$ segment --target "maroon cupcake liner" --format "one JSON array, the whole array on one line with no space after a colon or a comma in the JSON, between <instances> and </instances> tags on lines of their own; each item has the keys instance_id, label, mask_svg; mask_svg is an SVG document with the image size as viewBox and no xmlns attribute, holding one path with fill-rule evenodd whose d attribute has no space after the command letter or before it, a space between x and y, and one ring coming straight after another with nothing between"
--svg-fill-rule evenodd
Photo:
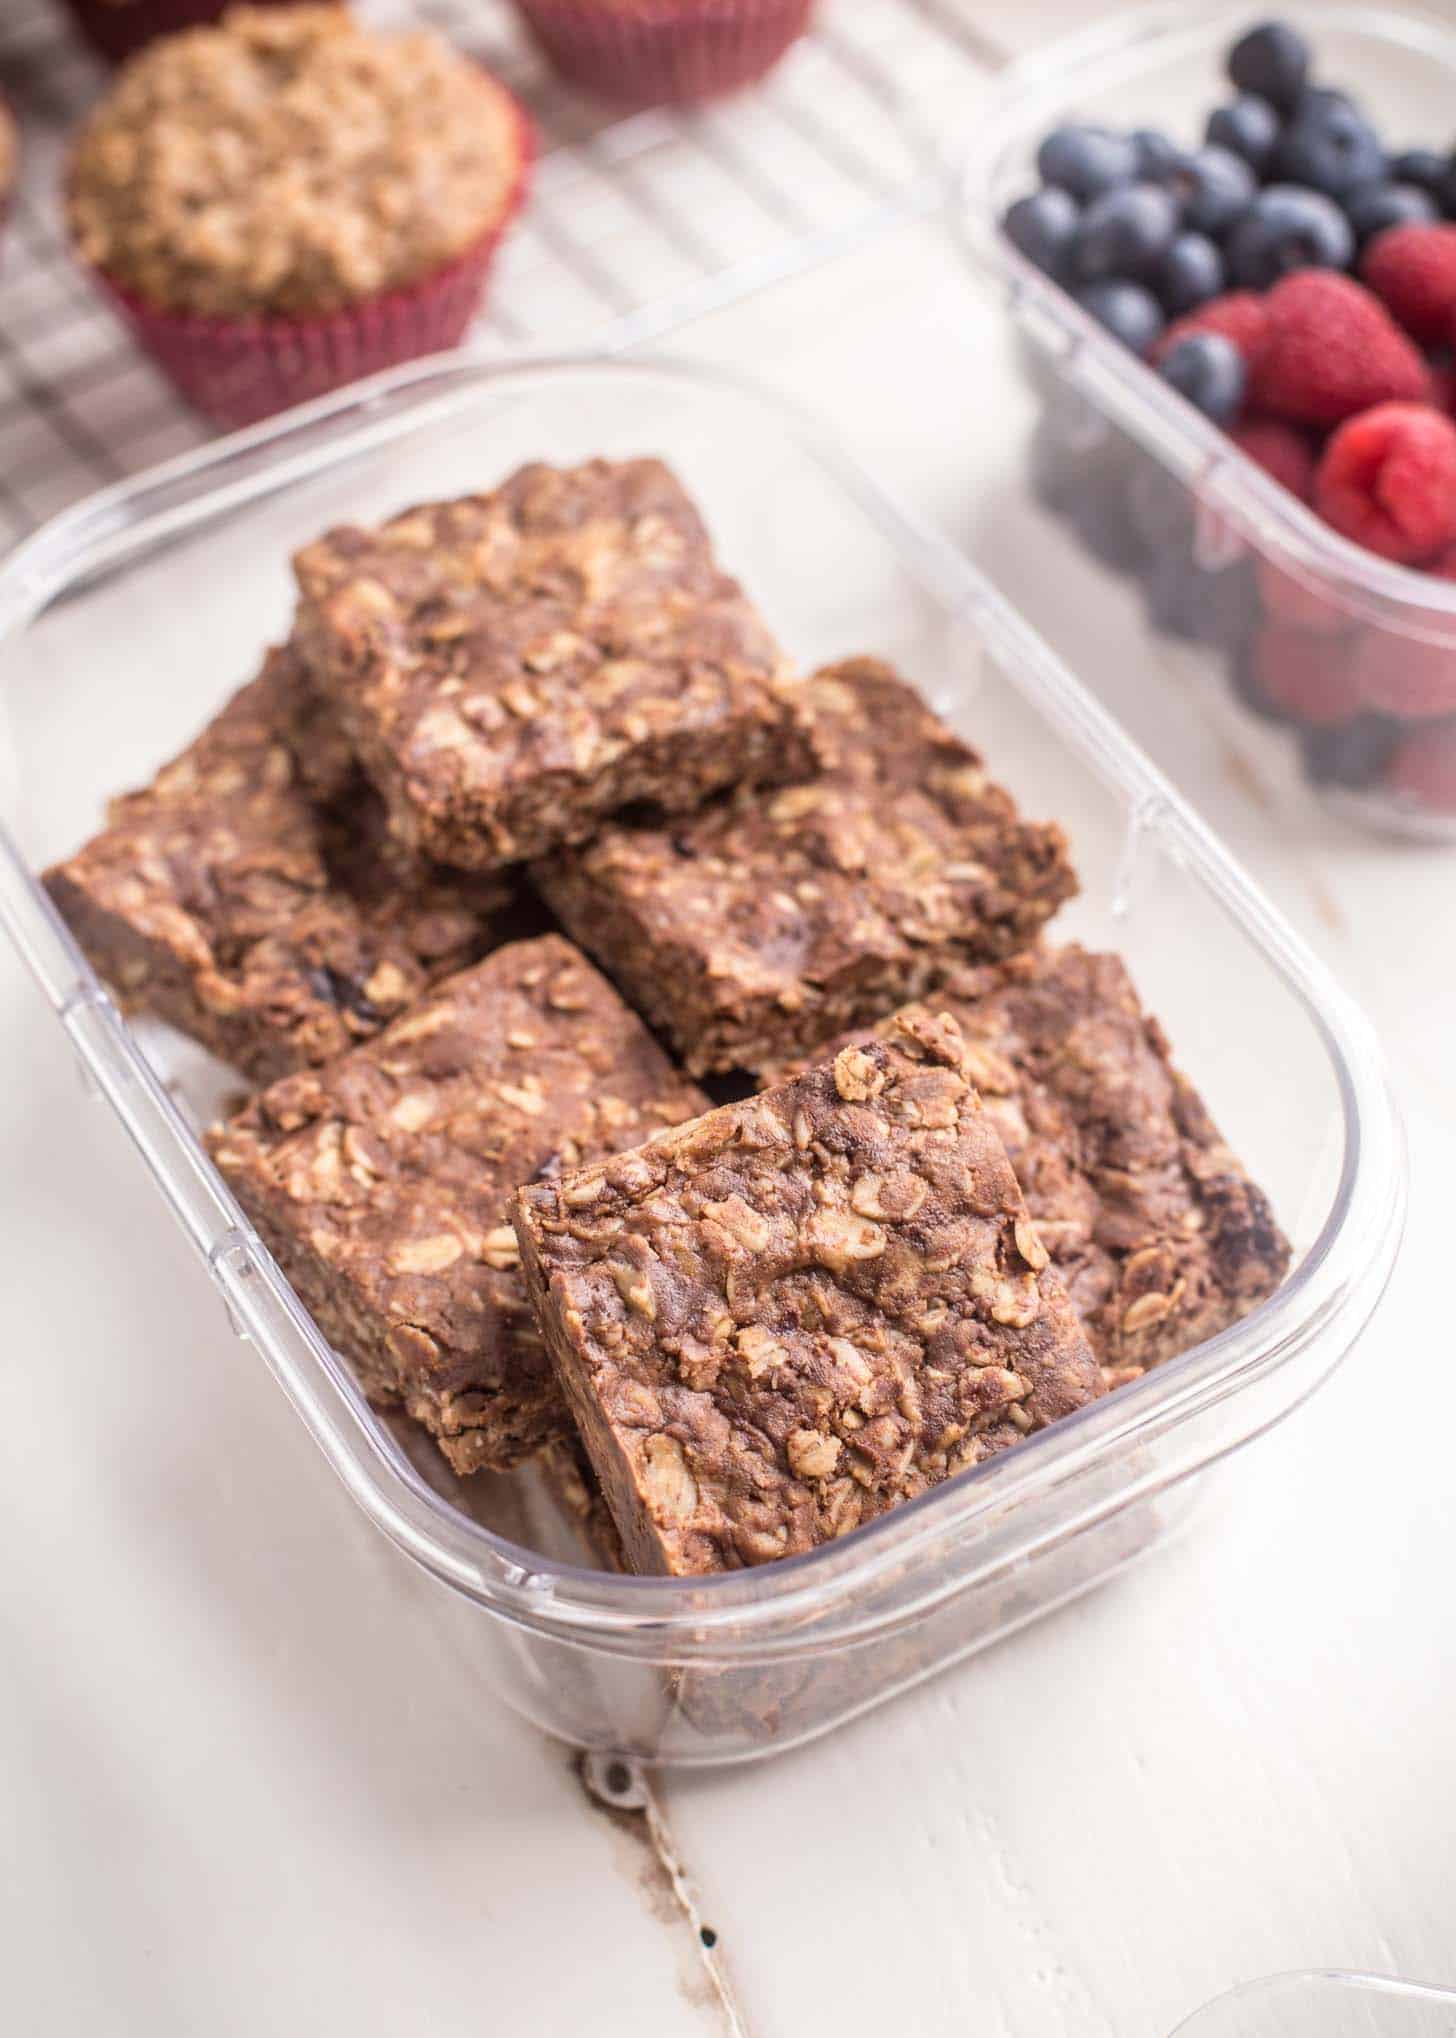
<instances>
[{"instance_id":1,"label":"maroon cupcake liner","mask_svg":"<svg viewBox=\"0 0 1456 2038\"><path fill-rule=\"evenodd\" d=\"M383 370L457 345L481 303L494 253L526 197L535 155L535 130L523 109L516 105L519 157L516 178L498 220L460 255L416 283L316 318L255 317L238 319L169 311L139 298L98 269L90 269L91 278L143 347L189 403L222 429L237 429Z\"/></svg>"},{"instance_id":2,"label":"maroon cupcake liner","mask_svg":"<svg viewBox=\"0 0 1456 2038\"><path fill-rule=\"evenodd\" d=\"M694 103L733 91L760 79L808 28L815 0L596 0L517 0L517 5L539 45L562 77L585 91L633 106Z\"/></svg>"},{"instance_id":3,"label":"maroon cupcake liner","mask_svg":"<svg viewBox=\"0 0 1456 2038\"><path fill-rule=\"evenodd\" d=\"M3 246L4 233L18 188L21 166L21 147L19 126L8 100L0 92L0 129L8 129L12 140L11 158L8 170L0 169L0 246Z\"/></svg>"},{"instance_id":4,"label":"maroon cupcake liner","mask_svg":"<svg viewBox=\"0 0 1456 2038\"><path fill-rule=\"evenodd\" d=\"M233 0L65 0L77 31L100 56L112 63L118 63L155 37L214 22ZM250 4L286 5L299 4L299 0L250 0Z\"/></svg>"}]
</instances>

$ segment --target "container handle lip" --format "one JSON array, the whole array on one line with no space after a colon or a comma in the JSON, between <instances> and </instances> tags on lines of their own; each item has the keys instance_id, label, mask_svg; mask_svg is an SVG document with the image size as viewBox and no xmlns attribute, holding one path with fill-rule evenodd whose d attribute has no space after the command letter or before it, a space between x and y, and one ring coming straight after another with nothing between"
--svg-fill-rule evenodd
<instances>
[{"instance_id":1,"label":"container handle lip","mask_svg":"<svg viewBox=\"0 0 1456 2038\"><path fill-rule=\"evenodd\" d=\"M1345 1134L1342 1178L1319 1238L1284 1285L1254 1314L1157 1371L1157 1411L1149 1410L1146 1380L1075 1413L1036 1439L1034 1448L978 1466L837 1542L768 1567L702 1580L612 1576L538 1558L443 1504L377 1424L210 1164L4 828L0 826L0 915L56 1008L71 1004L85 1021L68 1030L225 1294L346 1485L381 1529L436 1576L520 1625L631 1653L670 1645L684 1653L768 1655L801 1647L807 1628L824 1647L900 1625L904 1609L857 1611L855 1599L937 1547L950 1559L978 1527L991 1533L1010 1507L1070 1483L1118 1446L1151 1438L1210 1405L1230 1384L1270 1372L1337 1319L1363 1322L1393 1263L1403 1207L1400 1127L1372 1031L1332 978L1160 773L1024 621L939 531L905 511L811 414L751 380L690 363L577 355L497 365L457 353L364 384L365 424L325 449L338 462L396 432L400 410L418 422L469 402L483 389L525 392L554 378L588 374L666 380L752 401L901 546L930 589L1010 664L1019 688L1071 730L1092 764L1150 806L1172 852L1192 862L1225 912L1251 929L1325 1041L1339 1084ZM78 572L93 539L107 565L126 555L114 540L128 502L160 492L159 529L169 532L185 515L173 489L201 493L215 515L319 468L318 429L349 404L343 393L169 465L65 516L0 568L0 631L17 628L19 587L32 599L54 569L36 572L48 533ZM1333 1243L1347 1229L1371 1243L1356 1279L1329 1267ZM942 1562L920 1599L923 1608L964 1588L968 1574ZM275 439L304 448L270 471L254 463ZM205 490L209 477L241 455L244 469L219 491ZM998 1562L1016 1562L1040 1546L1023 1538L1003 1545ZM1089 1522L1135 1498L1124 1488L1104 1506L1089 1501ZM838 1609L824 1612L827 1585L842 1587ZM155 541L158 528L142 523L131 544Z\"/></svg>"}]
</instances>

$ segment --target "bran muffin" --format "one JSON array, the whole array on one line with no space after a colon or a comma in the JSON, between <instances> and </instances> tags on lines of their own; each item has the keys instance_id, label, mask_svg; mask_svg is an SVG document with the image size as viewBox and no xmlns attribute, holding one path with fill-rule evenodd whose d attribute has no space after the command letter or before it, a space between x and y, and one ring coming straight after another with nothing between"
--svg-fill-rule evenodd
<instances>
[{"instance_id":1,"label":"bran muffin","mask_svg":"<svg viewBox=\"0 0 1456 2038\"><path fill-rule=\"evenodd\" d=\"M192 402L222 425L242 424L370 373L457 342L478 304L493 251L522 198L531 152L530 124L506 89L430 31L377 34L334 5L232 8L221 22L157 42L128 62L78 135L69 164L65 204L74 250L135 334Z\"/></svg>"}]
</instances>

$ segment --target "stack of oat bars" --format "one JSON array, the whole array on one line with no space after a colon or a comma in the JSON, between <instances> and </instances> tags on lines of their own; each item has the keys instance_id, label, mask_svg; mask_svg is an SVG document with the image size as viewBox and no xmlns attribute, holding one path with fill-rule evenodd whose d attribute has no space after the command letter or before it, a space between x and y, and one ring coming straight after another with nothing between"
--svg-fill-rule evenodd
<instances>
[{"instance_id":1,"label":"stack of oat bars","mask_svg":"<svg viewBox=\"0 0 1456 2038\"><path fill-rule=\"evenodd\" d=\"M53 900L124 1005L167 1019L262 1087L209 1138L215 1160L307 1307L374 1399L424 1424L458 1474L540 1462L598 1526L596 1561L695 1576L807 1551L1032 1433L1239 1318L1276 1287L1289 1257L1266 1200L1225 1146L1116 958L1043 942L1045 924L1077 887L1061 829L1023 819L977 753L934 717L907 680L869 656L800 678L739 586L720 570L696 507L664 465L648 460L523 469L491 492L328 533L294 560L299 598L292 638L150 787L115 801L105 831L47 876Z\"/></svg>"}]
</instances>

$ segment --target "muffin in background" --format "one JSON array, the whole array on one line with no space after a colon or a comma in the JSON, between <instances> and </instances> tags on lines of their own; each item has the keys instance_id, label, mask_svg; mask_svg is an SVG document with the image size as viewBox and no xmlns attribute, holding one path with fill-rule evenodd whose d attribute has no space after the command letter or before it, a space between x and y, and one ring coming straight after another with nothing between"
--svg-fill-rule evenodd
<instances>
[{"instance_id":1,"label":"muffin in background","mask_svg":"<svg viewBox=\"0 0 1456 2038\"><path fill-rule=\"evenodd\" d=\"M481 301L491 259L526 190L534 141L528 117L502 85L432 32L375 33L334 5L231 8L220 23L157 41L127 62L75 138L66 175L66 215L74 252L135 336L190 401L220 425L239 426L382 369L456 344Z\"/></svg>"},{"instance_id":2,"label":"muffin in background","mask_svg":"<svg viewBox=\"0 0 1456 2038\"><path fill-rule=\"evenodd\" d=\"M563 78L587 92L635 106L692 103L734 91L763 77L809 26L814 0L517 0L518 8L541 47Z\"/></svg>"},{"instance_id":3,"label":"muffin in background","mask_svg":"<svg viewBox=\"0 0 1456 2038\"><path fill-rule=\"evenodd\" d=\"M98 54L111 63L118 63L156 36L217 21L228 0L64 0L78 32ZM286 5L298 4L298 0L256 0L256 4Z\"/></svg>"}]
</instances>

